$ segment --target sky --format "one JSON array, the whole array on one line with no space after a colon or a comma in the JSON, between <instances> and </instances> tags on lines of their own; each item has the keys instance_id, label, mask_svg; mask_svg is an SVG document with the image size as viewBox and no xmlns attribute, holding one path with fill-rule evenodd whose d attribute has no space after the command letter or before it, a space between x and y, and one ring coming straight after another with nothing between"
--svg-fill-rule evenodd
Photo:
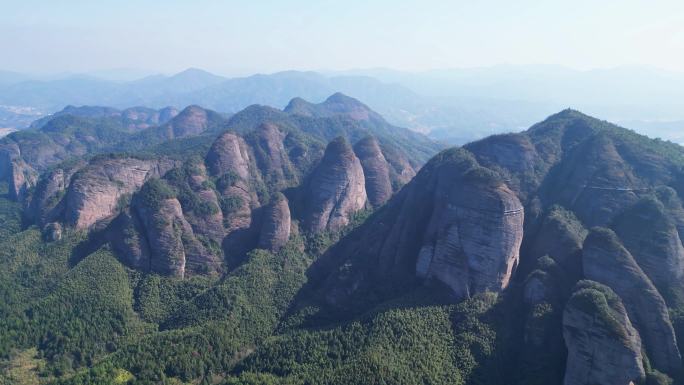
<instances>
[{"instance_id":1,"label":"sky","mask_svg":"<svg viewBox=\"0 0 684 385\"><path fill-rule=\"evenodd\" d=\"M678 0L514 0L365 0L282 0L115 0L0 0L0 69L29 73L81 72L120 68L132 68L171 73L193 66L226 75L287 70L342 70L362 68L390 68L415 71L444 68L482 67L505 64L557 64L579 69L607 68L621 66L649 66L684 72L684 1Z\"/></svg>"}]
</instances>

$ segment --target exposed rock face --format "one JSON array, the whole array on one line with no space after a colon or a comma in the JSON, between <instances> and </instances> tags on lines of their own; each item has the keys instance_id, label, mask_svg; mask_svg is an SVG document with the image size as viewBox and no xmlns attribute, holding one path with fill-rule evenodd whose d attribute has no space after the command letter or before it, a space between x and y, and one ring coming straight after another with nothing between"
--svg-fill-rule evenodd
<instances>
[{"instance_id":1,"label":"exposed rock face","mask_svg":"<svg viewBox=\"0 0 684 385\"><path fill-rule=\"evenodd\" d=\"M250 160L249 150L243 138L232 132L226 132L219 137L212 145L206 157L206 162L210 172L214 175L224 175L229 173L233 173L244 180L248 180Z\"/></svg>"},{"instance_id":2,"label":"exposed rock face","mask_svg":"<svg viewBox=\"0 0 684 385\"><path fill-rule=\"evenodd\" d=\"M128 245L142 244L146 245L134 251L135 258L130 262L143 264L149 259L149 271L161 274L182 277L188 272L195 273L209 273L220 270L221 259L205 248L197 238L191 225L185 218L181 204L172 194L166 183L157 179L153 179L147 183L133 199L131 218L124 218L121 224L124 230L128 228L138 230Z\"/></svg>"},{"instance_id":3,"label":"exposed rock face","mask_svg":"<svg viewBox=\"0 0 684 385\"><path fill-rule=\"evenodd\" d=\"M520 246L522 241L524 215L522 206L517 197L503 184L491 184L483 181L471 180L460 180L441 194L436 194L431 218L423 235L423 244L419 252L416 264L416 274L422 278L434 278L448 285L458 298L466 298L472 294L488 291L498 292L507 286L514 270L518 263Z\"/></svg>"},{"instance_id":4,"label":"exposed rock face","mask_svg":"<svg viewBox=\"0 0 684 385\"><path fill-rule=\"evenodd\" d=\"M184 167L188 169L187 182L190 189L188 193L194 195L197 203L193 206L181 201L184 206L183 213L195 232L203 235L220 245L225 234L223 225L224 219L217 193L210 187L206 170L203 163L189 165Z\"/></svg>"},{"instance_id":5,"label":"exposed rock face","mask_svg":"<svg viewBox=\"0 0 684 385\"><path fill-rule=\"evenodd\" d=\"M639 335L633 326L619 297L609 287L590 281L581 281L566 306L563 316L563 333L568 352L566 371L564 381L564 385L625 385L641 382L645 376L642 363L641 342Z\"/></svg>"},{"instance_id":6,"label":"exposed rock face","mask_svg":"<svg viewBox=\"0 0 684 385\"><path fill-rule=\"evenodd\" d=\"M289 159L288 155L283 142L286 136L274 124L266 123L261 125L252 133L247 138L255 158L256 168L255 172L260 179L268 186L272 189L279 190L297 183L297 179L295 171Z\"/></svg>"},{"instance_id":7,"label":"exposed rock face","mask_svg":"<svg viewBox=\"0 0 684 385\"><path fill-rule=\"evenodd\" d=\"M396 191L402 186L409 182L416 174L416 171L405 154L395 148L388 146L381 146L382 152L390 167L390 178L394 191Z\"/></svg>"},{"instance_id":8,"label":"exposed rock face","mask_svg":"<svg viewBox=\"0 0 684 385\"><path fill-rule=\"evenodd\" d=\"M150 245L148 242L144 227L134 208L130 208L119 215L110 223L110 231L106 232L107 240L111 246L115 254L122 262L131 267L137 269L147 272L151 272L150 257Z\"/></svg>"},{"instance_id":9,"label":"exposed rock face","mask_svg":"<svg viewBox=\"0 0 684 385\"><path fill-rule=\"evenodd\" d=\"M126 194L131 194L141 187L145 181L152 177L159 177L173 167L173 162L165 160L144 160L132 158L118 158L108 159L96 159L75 176L65 196L65 211L64 215L67 223L78 229L86 228L98 221L111 216L116 213L117 205L120 198Z\"/></svg>"},{"instance_id":10,"label":"exposed rock face","mask_svg":"<svg viewBox=\"0 0 684 385\"><path fill-rule=\"evenodd\" d=\"M7 138L6 143L0 144L0 180L4 180L8 182L9 188L9 197L15 201L22 200L26 195L28 189L34 185L38 176L35 170L21 158L21 151L19 146Z\"/></svg>"},{"instance_id":11,"label":"exposed rock face","mask_svg":"<svg viewBox=\"0 0 684 385\"><path fill-rule=\"evenodd\" d=\"M38 175L35 170L22 159L16 158L11 161L10 168L9 191L11 198L17 201L23 201L26 196L29 189L35 185Z\"/></svg>"},{"instance_id":12,"label":"exposed rock face","mask_svg":"<svg viewBox=\"0 0 684 385\"><path fill-rule=\"evenodd\" d=\"M37 184L27 208L26 215L31 221L41 225L51 221L60 220L59 216L62 212L64 203L61 199L65 193L70 183L71 177L81 168L85 165L85 162L79 162L75 165L70 167L63 167L57 168L42 175Z\"/></svg>"},{"instance_id":13,"label":"exposed rock face","mask_svg":"<svg viewBox=\"0 0 684 385\"><path fill-rule=\"evenodd\" d=\"M291 219L288 201L282 194L278 194L274 200L264 208L263 218L258 245L259 248L265 249L273 251L277 251L283 247L287 242L289 238L291 229Z\"/></svg>"},{"instance_id":14,"label":"exposed rock face","mask_svg":"<svg viewBox=\"0 0 684 385\"><path fill-rule=\"evenodd\" d=\"M206 163L211 174L220 177L216 187L221 195L222 202L221 206L227 231L231 232L237 229L249 228L251 221L251 210L257 203L258 199L252 185L254 174L252 170L253 156L249 147L243 138L232 132L226 132L215 141L206 157Z\"/></svg>"},{"instance_id":15,"label":"exposed rock face","mask_svg":"<svg viewBox=\"0 0 684 385\"><path fill-rule=\"evenodd\" d=\"M328 145L321 163L313 172L309 182L304 201L306 206L304 216L304 228L312 232L320 232L326 230L335 231L339 230L348 224L351 216L355 212L360 210L365 206L367 198L363 170L359 160L355 155L349 143L344 138L337 138Z\"/></svg>"},{"instance_id":16,"label":"exposed rock face","mask_svg":"<svg viewBox=\"0 0 684 385\"><path fill-rule=\"evenodd\" d=\"M615 234L611 230L600 228L594 228L585 239L583 254L583 262L584 274L586 278L599 282L611 288L623 301L630 319L640 334L646 349L647 354L655 368L663 372L672 373L679 369L681 365L681 358L665 302L662 297L628 251L623 247Z\"/></svg>"},{"instance_id":17,"label":"exposed rock face","mask_svg":"<svg viewBox=\"0 0 684 385\"><path fill-rule=\"evenodd\" d=\"M314 289L324 293L327 304L345 308L358 297L394 295L423 281L439 281L449 288L453 297L462 298L486 291L500 291L507 286L518 261L523 231L524 210L518 199L495 174L480 167L471 155L463 149L452 149L440 153L423 168L414 179L356 231L323 257L312 269L312 285L316 285L316 278L319 268L332 272L323 278L322 288Z\"/></svg>"},{"instance_id":18,"label":"exposed rock face","mask_svg":"<svg viewBox=\"0 0 684 385\"><path fill-rule=\"evenodd\" d=\"M142 223L149 246L150 271L160 274L181 277L185 276L186 260L186 254L182 239L183 234L192 233L192 229L183 216L180 204L176 199L170 198L159 202L159 207L152 208L139 204L135 204L135 209Z\"/></svg>"},{"instance_id":19,"label":"exposed rock face","mask_svg":"<svg viewBox=\"0 0 684 385\"><path fill-rule=\"evenodd\" d=\"M644 198L615 219L613 229L634 258L640 267L667 300L667 295L676 291L682 291L684 272L684 248L681 241L676 224L669 216L663 204L655 198Z\"/></svg>"},{"instance_id":20,"label":"exposed rock face","mask_svg":"<svg viewBox=\"0 0 684 385\"><path fill-rule=\"evenodd\" d=\"M378 207L385 203L391 196L393 191L390 176L389 165L383 154L377 141L374 137L369 136L359 141L354 147L354 151L359 159L363 168L365 179L365 186L369 202L374 207Z\"/></svg>"}]
</instances>

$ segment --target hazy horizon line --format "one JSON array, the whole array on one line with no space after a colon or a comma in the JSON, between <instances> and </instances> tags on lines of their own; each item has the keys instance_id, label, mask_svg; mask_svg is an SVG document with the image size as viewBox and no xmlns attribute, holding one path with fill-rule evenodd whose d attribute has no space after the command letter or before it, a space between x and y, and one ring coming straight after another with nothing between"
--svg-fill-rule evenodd
<instances>
[{"instance_id":1,"label":"hazy horizon line","mask_svg":"<svg viewBox=\"0 0 684 385\"><path fill-rule=\"evenodd\" d=\"M229 78L238 78L259 75L272 75L289 72L328 74L382 71L409 74L424 74L453 71L465 71L488 70L502 68L545 68L563 70L582 73L586 72L620 70L645 70L684 75L684 70L679 70L644 64L628 64L612 66L578 67L564 64L544 63L530 63L526 64L506 63L501 63L483 66L461 66L439 67L420 69L403 69L389 66L338 68L340 69L326 68L311 69L303 68L286 68L275 70L260 70L256 69L234 70L222 70L208 67L196 66L191 66L176 70L165 70L131 67L107 67L82 70L25 71L11 68L0 68L0 72L12 73L32 78L28 80L53 80L82 75L104 78L108 75L113 77L117 75L124 77L127 72L131 80L138 80L153 76L174 76L190 70L199 70L218 76Z\"/></svg>"}]
</instances>

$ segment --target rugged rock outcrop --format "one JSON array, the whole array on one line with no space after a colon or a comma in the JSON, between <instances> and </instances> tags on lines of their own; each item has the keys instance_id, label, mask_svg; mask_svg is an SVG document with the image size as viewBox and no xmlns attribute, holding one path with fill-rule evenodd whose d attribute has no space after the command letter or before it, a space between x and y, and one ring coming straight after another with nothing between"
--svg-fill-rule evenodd
<instances>
[{"instance_id":1,"label":"rugged rock outcrop","mask_svg":"<svg viewBox=\"0 0 684 385\"><path fill-rule=\"evenodd\" d=\"M390 166L390 179L392 183L393 190L396 191L411 180L416 174L416 170L407 157L403 152L392 146L381 144L382 153Z\"/></svg>"},{"instance_id":2,"label":"rugged rock outcrop","mask_svg":"<svg viewBox=\"0 0 684 385\"><path fill-rule=\"evenodd\" d=\"M19 201L23 201L26 196L27 196L28 190L34 186L38 177L37 172L21 158L11 160L10 167L9 188L10 198Z\"/></svg>"},{"instance_id":3,"label":"rugged rock outcrop","mask_svg":"<svg viewBox=\"0 0 684 385\"><path fill-rule=\"evenodd\" d=\"M324 270L320 292L324 293L326 302L334 306L347 307L359 297L372 298L394 295L421 282L442 284L437 286L448 288L452 297L459 299L486 291L498 292L507 286L518 262L520 245L522 240L524 215L523 208L515 194L492 172L479 166L471 154L461 148L441 152L427 164L410 183L384 205L382 209L320 260L312 269L312 285L317 285L318 268Z\"/></svg>"},{"instance_id":4,"label":"rugged rock outcrop","mask_svg":"<svg viewBox=\"0 0 684 385\"><path fill-rule=\"evenodd\" d=\"M628 251L622 245L613 231L603 228L594 228L586 238L583 251L583 264L584 274L586 278L603 284L611 288L623 301L630 319L641 336L647 354L655 368L663 372L670 373L676 372L681 367L681 359L672 325L670 321L667 307L662 297Z\"/></svg>"},{"instance_id":5,"label":"rugged rock outcrop","mask_svg":"<svg viewBox=\"0 0 684 385\"><path fill-rule=\"evenodd\" d=\"M258 206L258 198L254 189L255 182L254 178L257 174L253 171L253 156L249 147L241 136L231 132L226 132L214 142L206 157L206 163L211 174L219 177L216 188L221 196L221 205L227 232L250 227L251 221L251 208Z\"/></svg>"},{"instance_id":6,"label":"rugged rock outcrop","mask_svg":"<svg viewBox=\"0 0 684 385\"><path fill-rule=\"evenodd\" d=\"M337 138L328 144L323 158L318 166L313 172L306 188L305 196L304 228L311 232L319 232L327 230L336 231L348 224L352 214L364 208L367 199L363 169L359 161L348 142L343 138Z\"/></svg>"},{"instance_id":7,"label":"rugged rock outcrop","mask_svg":"<svg viewBox=\"0 0 684 385\"><path fill-rule=\"evenodd\" d=\"M676 224L666 210L665 206L657 198L650 197L641 200L616 218L612 227L626 248L666 300L670 300L674 306L674 299L683 293L684 261L684 248L681 241Z\"/></svg>"},{"instance_id":8,"label":"rugged rock outcrop","mask_svg":"<svg viewBox=\"0 0 684 385\"><path fill-rule=\"evenodd\" d=\"M449 286L457 297L466 298L473 294L488 291L498 292L507 286L512 274L518 263L520 246L522 241L524 215L521 203L505 184L494 183L486 177L482 178L473 175L464 178L443 190L436 191L434 204L430 220L422 236L423 241L416 263L416 274L422 278L439 280ZM478 173L477 169L469 173Z\"/></svg>"},{"instance_id":9,"label":"rugged rock outcrop","mask_svg":"<svg viewBox=\"0 0 684 385\"><path fill-rule=\"evenodd\" d=\"M568 353L564 385L625 385L642 382L645 376L642 360L641 343L639 335L633 326L619 297L609 287L590 281L580 281L567 304L563 316L563 333Z\"/></svg>"},{"instance_id":10,"label":"rugged rock outcrop","mask_svg":"<svg viewBox=\"0 0 684 385\"><path fill-rule=\"evenodd\" d=\"M65 195L64 216L66 223L78 229L87 228L99 220L109 217L116 213L120 200L127 194L131 194L140 188L145 181L153 177L160 177L174 166L174 162L162 159L158 160L145 160L133 158L110 158L105 157L96 159L74 176Z\"/></svg>"},{"instance_id":11,"label":"rugged rock outcrop","mask_svg":"<svg viewBox=\"0 0 684 385\"><path fill-rule=\"evenodd\" d=\"M166 175L166 179L176 190L183 209L183 214L195 232L220 245L225 235L225 230L223 225L224 219L220 206L219 198L208 176L207 171L200 157L186 161L183 165L172 170Z\"/></svg>"},{"instance_id":12,"label":"rugged rock outcrop","mask_svg":"<svg viewBox=\"0 0 684 385\"><path fill-rule=\"evenodd\" d=\"M62 165L43 174L38 181L29 201L26 206L25 215L27 219L31 222L42 226L49 222L62 220L61 216L63 212L65 202L63 198L70 183L73 175L87 164L85 161L79 161L72 164Z\"/></svg>"},{"instance_id":13,"label":"rugged rock outcrop","mask_svg":"<svg viewBox=\"0 0 684 385\"><path fill-rule=\"evenodd\" d=\"M214 175L220 176L228 174L234 174L244 180L248 180L249 176L250 158L249 149L242 137L232 132L226 132L219 137L212 145L206 157L206 163L210 172Z\"/></svg>"},{"instance_id":14,"label":"rugged rock outcrop","mask_svg":"<svg viewBox=\"0 0 684 385\"><path fill-rule=\"evenodd\" d=\"M265 249L273 251L277 251L283 247L287 242L289 238L291 229L291 219L288 201L283 194L277 194L274 200L264 208L262 223L258 244L259 248Z\"/></svg>"},{"instance_id":15,"label":"rugged rock outcrop","mask_svg":"<svg viewBox=\"0 0 684 385\"><path fill-rule=\"evenodd\" d=\"M382 152L378 142L374 137L368 136L355 144L354 151L361 163L364 172L365 182L365 187L368 197L369 203L374 207L378 207L385 203L391 196L393 192L392 184L390 178L390 167Z\"/></svg>"},{"instance_id":16,"label":"rugged rock outcrop","mask_svg":"<svg viewBox=\"0 0 684 385\"><path fill-rule=\"evenodd\" d=\"M298 184L297 174L290 160L284 144L285 135L275 124L265 123L260 125L251 133L246 136L246 139L251 148L254 155L255 163L256 168L252 171L255 175L255 178L264 182L268 189L278 191L284 188Z\"/></svg>"},{"instance_id":17,"label":"rugged rock outcrop","mask_svg":"<svg viewBox=\"0 0 684 385\"><path fill-rule=\"evenodd\" d=\"M144 235L149 245L149 251L150 271L164 275L183 277L185 273L186 263L186 254L182 239L185 234L192 233L191 227L183 217L180 203L174 198L160 200L157 207L149 207L143 204L135 204L134 208L136 211L144 229Z\"/></svg>"},{"instance_id":18,"label":"rugged rock outcrop","mask_svg":"<svg viewBox=\"0 0 684 385\"><path fill-rule=\"evenodd\" d=\"M149 260L149 270L156 273L181 277L185 276L187 272L198 273L211 273L220 269L220 257L207 250L197 238L190 223L185 218L181 204L164 181L157 179L151 179L133 199L131 210L132 219L124 218L122 224L127 227L141 230L133 237L142 237L139 243L146 244L134 255L139 255L138 264Z\"/></svg>"}]
</instances>

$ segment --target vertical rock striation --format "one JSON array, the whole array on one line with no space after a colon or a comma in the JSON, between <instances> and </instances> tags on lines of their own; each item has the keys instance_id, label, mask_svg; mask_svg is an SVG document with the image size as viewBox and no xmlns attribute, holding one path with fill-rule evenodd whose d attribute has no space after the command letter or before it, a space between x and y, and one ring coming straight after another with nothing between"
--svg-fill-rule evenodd
<instances>
[{"instance_id":1,"label":"vertical rock striation","mask_svg":"<svg viewBox=\"0 0 684 385\"><path fill-rule=\"evenodd\" d=\"M586 278L603 284L611 288L623 301L630 319L640 334L648 356L655 368L663 372L672 373L676 372L681 366L681 357L678 349L674 332L665 302L650 280L636 262L631 254L622 245L613 231L603 228L594 228L585 239L583 254L583 262L584 274Z\"/></svg>"},{"instance_id":2,"label":"vertical rock striation","mask_svg":"<svg viewBox=\"0 0 684 385\"><path fill-rule=\"evenodd\" d=\"M264 208L262 224L258 244L259 248L265 249L273 251L277 251L283 247L287 242L289 238L291 229L291 220L288 202L284 195L279 193L271 203Z\"/></svg>"},{"instance_id":3,"label":"vertical rock striation","mask_svg":"<svg viewBox=\"0 0 684 385\"><path fill-rule=\"evenodd\" d=\"M365 186L369 202L374 207L378 207L385 203L391 196L393 192L392 185L390 178L390 167L382 152L378 142L374 137L369 136L356 143L354 147L354 152L359 159L363 169L365 180Z\"/></svg>"},{"instance_id":4,"label":"vertical rock striation","mask_svg":"<svg viewBox=\"0 0 684 385\"><path fill-rule=\"evenodd\" d=\"M305 194L304 228L313 233L327 230L338 231L349 223L352 214L364 208L367 199L363 169L359 161L348 142L342 138L337 138L328 144L323 158L318 166L313 172L307 187Z\"/></svg>"}]
</instances>

